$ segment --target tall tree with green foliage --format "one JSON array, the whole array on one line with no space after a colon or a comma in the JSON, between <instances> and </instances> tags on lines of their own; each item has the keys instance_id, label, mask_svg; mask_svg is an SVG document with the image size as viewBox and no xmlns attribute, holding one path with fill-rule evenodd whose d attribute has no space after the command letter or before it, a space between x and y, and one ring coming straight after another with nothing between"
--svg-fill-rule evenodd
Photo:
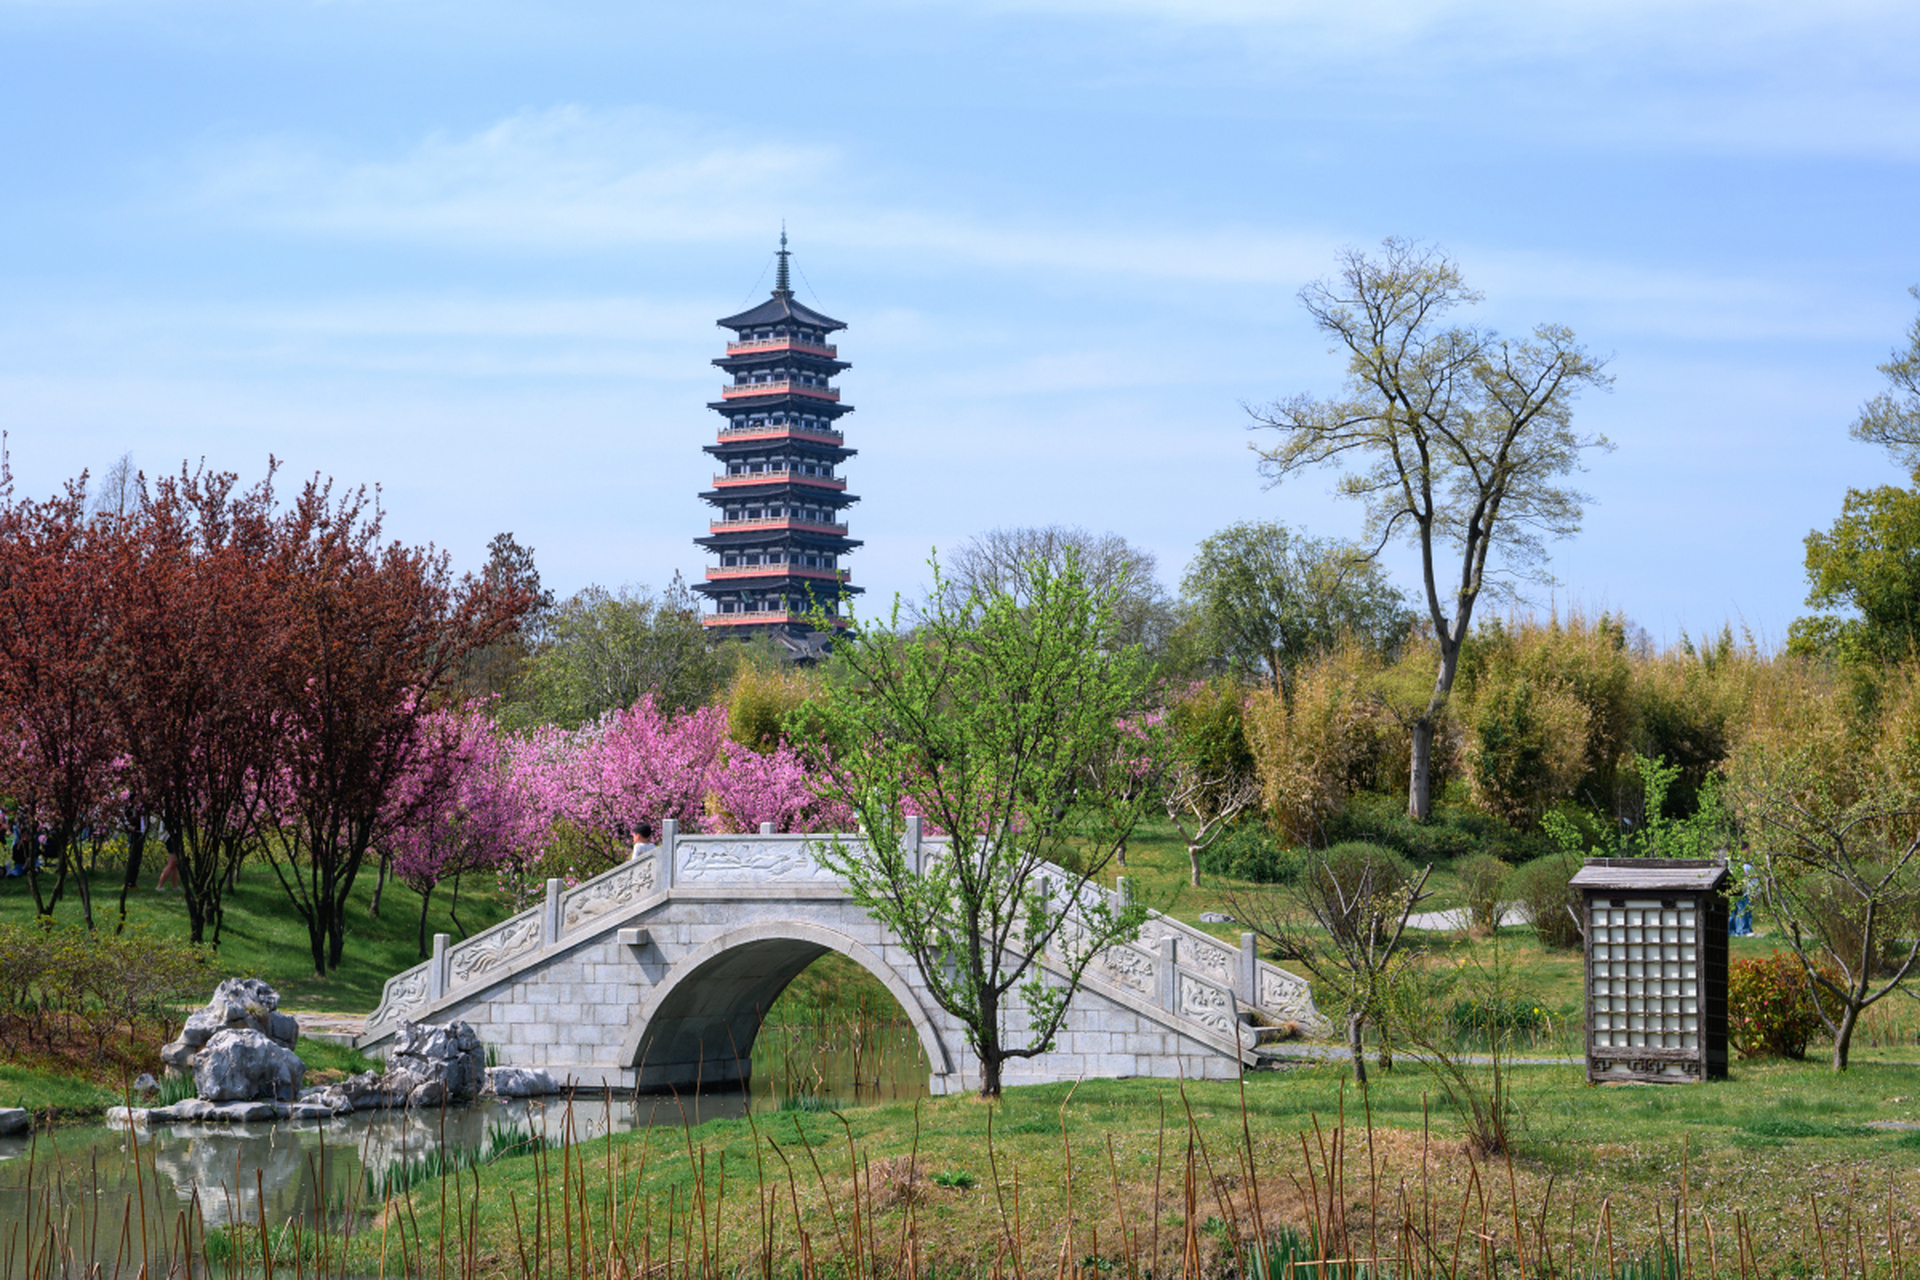
<instances>
[{"instance_id":1,"label":"tall tree with green foliage","mask_svg":"<svg viewBox=\"0 0 1920 1280\"><path fill-rule=\"evenodd\" d=\"M1343 253L1338 277L1309 284L1299 296L1318 329L1348 353L1346 392L1332 399L1301 394L1252 412L1255 427L1278 432L1280 443L1258 450L1263 473L1273 485L1322 466L1340 470L1339 492L1364 504L1374 555L1393 536L1407 536L1419 552L1426 603L1439 655L1431 695L1410 723L1409 814L1422 822L1429 816L1433 733L1448 700L1475 605L1482 593L1511 583L1500 574L1542 578L1546 539L1577 532L1587 496L1561 483L1588 449L1611 447L1604 437L1579 434L1572 425L1572 402L1582 388L1609 386L1603 361L1590 356L1563 325L1539 325L1527 340L1504 339L1488 328L1444 324L1448 311L1481 300L1444 252L1406 240L1387 239L1377 259L1355 249ZM1459 557L1450 582L1440 558L1450 551ZM1496 548L1502 561L1489 569Z\"/></svg>"},{"instance_id":2,"label":"tall tree with green foliage","mask_svg":"<svg viewBox=\"0 0 1920 1280\"><path fill-rule=\"evenodd\" d=\"M1049 1052L1089 962L1106 947L1137 935L1144 909L1111 906L1104 893L1088 893L1151 802L1144 789L1119 784L1126 771L1094 767L1121 752L1148 750L1131 718L1146 698L1149 668L1138 647L1117 643L1116 587L1094 588L1071 549L1057 563L1029 562L1012 585L953 591L937 573L930 600L906 626L897 600L888 626L861 625L839 649L852 681L827 685L798 726L826 765L821 785L855 812L867 837L862 845L832 842L821 853L862 905L901 939L934 1000L963 1025L980 1065L982 1097L1000 1094L1005 1063ZM953 840L947 851L917 866L906 844L908 815L917 815Z\"/></svg>"},{"instance_id":3,"label":"tall tree with green foliage","mask_svg":"<svg viewBox=\"0 0 1920 1280\"><path fill-rule=\"evenodd\" d=\"M1235 522L1203 540L1182 581L1183 600L1198 626L1203 649L1241 679L1266 681L1277 694L1295 665L1331 648L1348 632L1384 653L1403 640L1415 619L1403 594L1389 582L1377 562L1350 545L1296 533L1280 522Z\"/></svg>"},{"instance_id":4,"label":"tall tree with green foliage","mask_svg":"<svg viewBox=\"0 0 1920 1280\"><path fill-rule=\"evenodd\" d=\"M1827 613L1794 620L1789 632L1789 651L1804 656L1824 654L1852 661L1888 661L1903 658L1920 643L1920 489L1881 486L1868 490L1848 490L1839 519L1826 532L1814 531L1807 536L1805 562L1810 588L1807 603L1814 608L1847 611L1851 614Z\"/></svg>"},{"instance_id":5,"label":"tall tree with green foliage","mask_svg":"<svg viewBox=\"0 0 1920 1280\"><path fill-rule=\"evenodd\" d=\"M632 705L649 692L662 710L680 711L706 703L722 685L730 665L727 654L709 646L696 599L677 574L659 597L644 589L624 588L617 593L592 585L555 606L545 617L542 636L502 717L512 724L553 723L573 727Z\"/></svg>"}]
</instances>

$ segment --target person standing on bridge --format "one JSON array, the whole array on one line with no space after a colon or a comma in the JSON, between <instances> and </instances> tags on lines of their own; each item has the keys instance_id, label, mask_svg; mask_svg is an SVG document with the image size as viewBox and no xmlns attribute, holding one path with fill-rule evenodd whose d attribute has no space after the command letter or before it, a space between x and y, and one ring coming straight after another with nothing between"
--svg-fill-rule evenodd
<instances>
[{"instance_id":1,"label":"person standing on bridge","mask_svg":"<svg viewBox=\"0 0 1920 1280\"><path fill-rule=\"evenodd\" d=\"M636 861L653 851L656 846L652 841L652 825L644 820L634 825L631 832L633 842L629 860Z\"/></svg>"}]
</instances>

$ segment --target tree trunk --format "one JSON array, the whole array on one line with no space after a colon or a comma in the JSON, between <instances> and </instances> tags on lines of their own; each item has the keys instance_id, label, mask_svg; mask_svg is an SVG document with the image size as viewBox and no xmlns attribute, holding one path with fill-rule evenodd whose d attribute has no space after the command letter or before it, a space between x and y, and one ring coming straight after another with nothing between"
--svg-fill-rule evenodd
<instances>
[{"instance_id":1,"label":"tree trunk","mask_svg":"<svg viewBox=\"0 0 1920 1280\"><path fill-rule=\"evenodd\" d=\"M1201 886L1201 858L1202 846L1190 843L1187 846L1190 860L1191 874L1191 886L1197 888Z\"/></svg>"},{"instance_id":2,"label":"tree trunk","mask_svg":"<svg viewBox=\"0 0 1920 1280\"><path fill-rule=\"evenodd\" d=\"M418 957L423 960L428 959L427 940L428 916L430 896L433 886L429 885L421 894L421 908L418 925Z\"/></svg>"},{"instance_id":3,"label":"tree trunk","mask_svg":"<svg viewBox=\"0 0 1920 1280\"><path fill-rule=\"evenodd\" d=\"M142 816L130 814L128 818L127 835L128 857L118 904L118 922L115 931L117 935L123 932L127 923L127 903L130 892L138 886L142 869L145 839L144 822Z\"/></svg>"},{"instance_id":4,"label":"tree trunk","mask_svg":"<svg viewBox=\"0 0 1920 1280\"><path fill-rule=\"evenodd\" d=\"M996 993L984 990L978 1008L980 1024L976 1029L976 1048L980 1063L981 1076L980 1097L984 1099L997 1099L1001 1096L1003 1059L998 1038L998 1001Z\"/></svg>"},{"instance_id":5,"label":"tree trunk","mask_svg":"<svg viewBox=\"0 0 1920 1280\"><path fill-rule=\"evenodd\" d=\"M1431 716L1421 716L1411 723L1411 739L1408 814L1413 821L1424 822L1429 819L1431 811L1431 759L1434 725Z\"/></svg>"},{"instance_id":6,"label":"tree trunk","mask_svg":"<svg viewBox=\"0 0 1920 1280\"><path fill-rule=\"evenodd\" d=\"M1842 1012L1839 1027L1834 1036L1832 1067L1833 1072L1838 1073L1846 1071L1850 1054L1851 1038L1856 1026L1860 1010L1856 1003L1850 999Z\"/></svg>"},{"instance_id":7,"label":"tree trunk","mask_svg":"<svg viewBox=\"0 0 1920 1280\"><path fill-rule=\"evenodd\" d=\"M1367 1085L1367 1072L1363 1037L1364 1013L1355 1011L1348 1014L1348 1041L1357 1083L1363 1086Z\"/></svg>"}]
</instances>

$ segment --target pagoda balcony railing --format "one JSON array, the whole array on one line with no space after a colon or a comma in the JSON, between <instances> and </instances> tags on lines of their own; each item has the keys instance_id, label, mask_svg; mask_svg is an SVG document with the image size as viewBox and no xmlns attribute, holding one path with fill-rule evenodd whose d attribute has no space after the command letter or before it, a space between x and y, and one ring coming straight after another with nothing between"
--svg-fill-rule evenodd
<instances>
[{"instance_id":1,"label":"pagoda balcony railing","mask_svg":"<svg viewBox=\"0 0 1920 1280\"><path fill-rule=\"evenodd\" d=\"M792 438L814 440L839 444L844 442L844 433L834 429L804 427L788 425L764 424L757 426L720 429L718 439L722 441L745 439L772 438Z\"/></svg>"},{"instance_id":2,"label":"pagoda balcony railing","mask_svg":"<svg viewBox=\"0 0 1920 1280\"><path fill-rule=\"evenodd\" d=\"M840 400L840 392L836 389L806 384L790 380L746 384L729 384L722 388L722 399L727 399L792 393L836 402Z\"/></svg>"},{"instance_id":3,"label":"pagoda balcony railing","mask_svg":"<svg viewBox=\"0 0 1920 1280\"><path fill-rule=\"evenodd\" d=\"M777 577L794 576L836 581L843 583L850 582L851 577L850 570L788 564L766 564L754 566L741 566L707 567L705 572L706 580L726 580L755 577Z\"/></svg>"},{"instance_id":4,"label":"pagoda balcony railing","mask_svg":"<svg viewBox=\"0 0 1920 1280\"><path fill-rule=\"evenodd\" d=\"M715 485L723 487L788 482L812 485L839 490L845 490L846 481L828 477L809 475L790 469L783 469L737 474L716 474L713 479Z\"/></svg>"},{"instance_id":5,"label":"pagoda balcony railing","mask_svg":"<svg viewBox=\"0 0 1920 1280\"><path fill-rule=\"evenodd\" d=\"M821 522L785 517L726 521L710 521L710 533L721 533L770 529L804 531L843 534L848 533L848 525L844 523Z\"/></svg>"},{"instance_id":6,"label":"pagoda balcony railing","mask_svg":"<svg viewBox=\"0 0 1920 1280\"><path fill-rule=\"evenodd\" d=\"M775 338L733 342L728 342L725 347L728 355L762 352L787 351L822 356L829 358L837 358L837 345L812 343L790 338Z\"/></svg>"},{"instance_id":7,"label":"pagoda balcony railing","mask_svg":"<svg viewBox=\"0 0 1920 1280\"><path fill-rule=\"evenodd\" d=\"M811 623L812 617L811 612L787 608L741 611L704 615L702 621L704 626L730 626L764 624L774 622ZM829 613L828 620L836 625L842 625L838 618Z\"/></svg>"}]
</instances>

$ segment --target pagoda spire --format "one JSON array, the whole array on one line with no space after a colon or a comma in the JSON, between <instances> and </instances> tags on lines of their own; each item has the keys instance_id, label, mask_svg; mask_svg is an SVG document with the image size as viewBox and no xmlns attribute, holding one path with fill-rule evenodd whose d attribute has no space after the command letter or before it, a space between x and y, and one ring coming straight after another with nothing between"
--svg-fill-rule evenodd
<instances>
[{"instance_id":1,"label":"pagoda spire","mask_svg":"<svg viewBox=\"0 0 1920 1280\"><path fill-rule=\"evenodd\" d=\"M777 252L778 262L776 280L773 296L782 299L789 299L794 295L790 285L789 264L790 253L787 247L787 237L783 222L780 240L780 248Z\"/></svg>"}]
</instances>

